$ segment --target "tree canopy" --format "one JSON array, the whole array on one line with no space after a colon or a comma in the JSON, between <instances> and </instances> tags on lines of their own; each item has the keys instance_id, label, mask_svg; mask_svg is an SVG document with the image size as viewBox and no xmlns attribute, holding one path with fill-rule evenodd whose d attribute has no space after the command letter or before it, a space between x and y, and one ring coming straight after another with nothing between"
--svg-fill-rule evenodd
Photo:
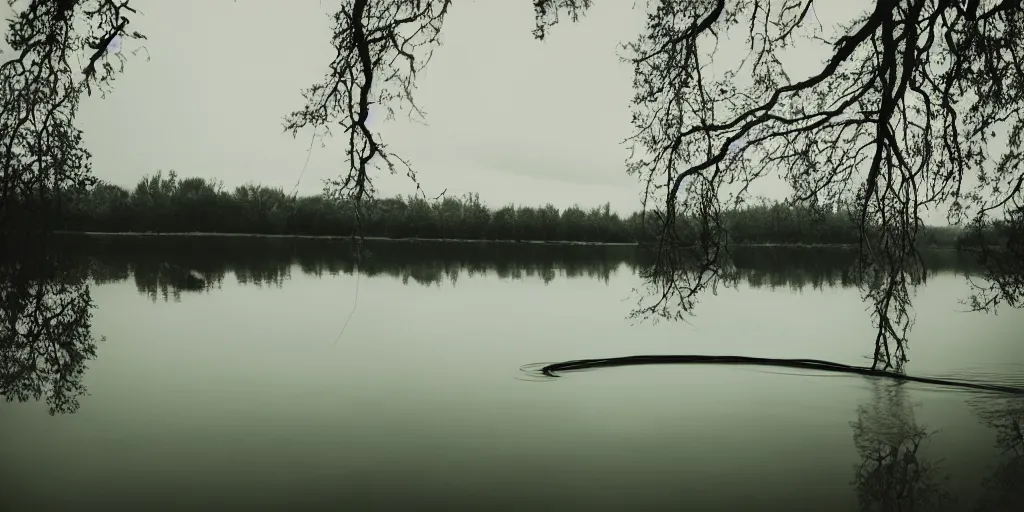
<instances>
[{"instance_id":1,"label":"tree canopy","mask_svg":"<svg viewBox=\"0 0 1024 512\"><path fill-rule=\"evenodd\" d=\"M858 225L864 296L872 305L877 332L875 358L881 366L900 368L906 360L905 341L911 322L911 289L926 276L916 245L924 211L942 209L952 224L974 227L979 234L974 248L992 269L985 283L977 285L973 304L979 308L1020 304L1024 255L1024 172L1021 167L1024 126L1024 7L1021 0L862 0L863 12L838 27L823 27L814 10L828 8L823 0L650 0L636 4L647 13L644 30L621 48L634 70L632 155L625 168L644 185L644 210L658 221L657 260L645 277L651 288L639 301L638 315L677 318L693 309L699 292L714 286L728 264L729 238L722 212L749 199L748 185L769 174L783 178L794 191L790 200L811 206L845 204ZM0 141L4 199L79 185L90 181L89 159L73 120L81 93L106 92L126 57L106 51L114 43L144 35L127 30L134 11L129 0L7 0L17 14L8 24L7 41L14 53L0 65ZM374 194L373 178L383 172L405 172L415 181L414 171L367 123L371 108L422 115L414 96L417 77L438 45L453 0L340 0L332 20L331 46L336 50L323 79L304 91L305 105L285 117L287 132L312 127L343 133L348 162L326 190L357 202ZM592 0L533 0L536 38L542 40L561 20L582 21ZM786 50L814 46L827 48L829 55L808 77L791 77L783 63ZM736 69L716 78L708 70L723 38L745 37L746 53ZM699 219L697 237L681 239L674 224L679 218ZM982 234L998 233L995 243Z\"/></svg>"}]
</instances>

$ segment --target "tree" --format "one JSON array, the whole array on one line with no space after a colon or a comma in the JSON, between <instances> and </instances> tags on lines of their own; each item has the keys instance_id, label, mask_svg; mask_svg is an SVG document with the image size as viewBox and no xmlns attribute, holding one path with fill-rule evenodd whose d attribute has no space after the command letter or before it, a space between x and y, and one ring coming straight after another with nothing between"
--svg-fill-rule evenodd
<instances>
[{"instance_id":1,"label":"tree","mask_svg":"<svg viewBox=\"0 0 1024 512\"><path fill-rule=\"evenodd\" d=\"M34 200L46 201L58 196L61 190L95 184L88 161L90 155L81 145L82 134L73 124L82 91L91 93L93 85L103 92L117 72L106 50L116 37L145 37L140 34L126 32L127 14L136 12L125 2L118 4L108 0L89 2L70 0L31 0L8 21L5 40L12 49L15 56L0 63L0 206L0 228L6 232L28 217L38 219L17 210ZM70 63L83 54L87 54L84 70ZM82 18L86 21L84 29L74 24ZM15 8L15 0L8 0L8 6Z\"/></svg>"},{"instance_id":2,"label":"tree","mask_svg":"<svg viewBox=\"0 0 1024 512\"><path fill-rule=\"evenodd\" d=\"M632 155L627 170L645 184L645 212L657 220L656 262L646 275L652 290L638 304L638 315L678 318L694 308L698 295L729 271L729 234L722 217L727 205L749 200L748 185L769 173L781 176L793 188L792 200L815 208L841 204L858 226L864 295L874 306L877 365L899 369L906 361L906 333L911 324L910 290L926 276L916 244L924 209L944 209L952 223L986 226L1003 219L1020 229L1009 213L1022 207L1024 115L1024 9L1020 0L864 0L864 12L831 34L814 21L822 0L648 0L645 30L622 49L634 68ZM333 18L331 44L336 51L324 79L305 91L306 105L286 117L285 128L294 134L306 127L341 130L347 137L347 168L328 188L359 201L374 193L373 178L379 172L406 172L415 182L415 172L366 124L372 107L392 117L396 108L423 115L414 99L416 77L438 44L452 0L342 0ZM104 49L116 38L144 37L126 32L131 0L31 0L9 26L8 41L20 56L0 67L3 92L4 183L13 175L45 174L41 155L82 155L64 167L87 171L87 158L71 125L77 96L109 81L115 72ZM561 19L581 20L592 0L533 0L536 15L535 38L542 40ZM803 79L792 79L780 59L785 48L823 43L831 52L818 71ZM706 66L716 55L718 38L746 36L748 52L742 66L720 78L708 77ZM62 146L42 137L47 125L19 122L25 111L41 112L51 108L64 113L52 123L69 133ZM1015 303L1019 286L994 286L982 304ZM86 52L89 62L80 73L68 66L68 52ZM998 152L992 143L1003 134L1006 149ZM42 87L27 77L43 76ZM76 32L72 20L88 31Z\"/></svg>"}]
</instances>

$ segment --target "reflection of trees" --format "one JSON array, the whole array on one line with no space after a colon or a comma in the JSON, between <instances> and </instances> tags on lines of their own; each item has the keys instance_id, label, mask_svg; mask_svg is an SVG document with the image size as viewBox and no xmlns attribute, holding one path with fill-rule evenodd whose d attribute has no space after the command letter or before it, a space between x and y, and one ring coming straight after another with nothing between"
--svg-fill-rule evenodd
<instances>
[{"instance_id":1,"label":"reflection of trees","mask_svg":"<svg viewBox=\"0 0 1024 512\"><path fill-rule=\"evenodd\" d=\"M875 369L902 372L907 361L907 335L912 325L911 299L914 289L941 270L969 276L981 268L974 255L950 250L933 250L917 252L903 259L879 261L867 266L856 250L843 247L818 247L776 246L768 247L738 246L729 248L727 256L714 255L712 265L699 248L689 248L689 255L681 249L660 250L654 264L647 266L641 275L647 283L647 289L641 293L641 301L650 304L638 310L637 316L679 318L692 311L701 291L707 289L713 291L720 285L734 287L743 280L751 287L787 288L801 290L809 285L816 289L839 286L860 288L865 302L871 305L871 319L876 331L873 359Z\"/></svg>"},{"instance_id":2,"label":"reflection of trees","mask_svg":"<svg viewBox=\"0 0 1024 512\"><path fill-rule=\"evenodd\" d=\"M968 234L965 248L976 255L983 265L982 282L971 281L975 292L967 301L974 309L988 311L993 310L1004 303L1012 307L1024 307L1024 206L1019 206L1012 210L1004 221L987 224L980 221L974 224Z\"/></svg>"},{"instance_id":3,"label":"reflection of trees","mask_svg":"<svg viewBox=\"0 0 1024 512\"><path fill-rule=\"evenodd\" d=\"M857 420L851 424L854 432L854 443L861 458L854 480L861 509L865 511L935 511L951 504L951 497L944 478L939 475L937 465L924 459L920 451L922 446L934 434L916 423L912 404L908 403L905 388L902 384L873 380L873 402L858 408Z\"/></svg>"},{"instance_id":4,"label":"reflection of trees","mask_svg":"<svg viewBox=\"0 0 1024 512\"><path fill-rule=\"evenodd\" d=\"M982 401L975 402L978 413L984 423L996 431L996 446L1003 452L1004 458L995 468L992 474L985 478L982 483L985 494L976 508L979 512L1019 510L1024 500L1024 398L1013 397L1009 398L987 398Z\"/></svg>"},{"instance_id":5,"label":"reflection of trees","mask_svg":"<svg viewBox=\"0 0 1024 512\"><path fill-rule=\"evenodd\" d=\"M81 381L87 362L95 356L96 344L91 332L91 311L93 304L83 267L66 265L49 254L25 251L23 246L14 254L5 254L0 264L0 393L7 401L46 400L51 414L74 412L78 407L78 398L84 391Z\"/></svg>"},{"instance_id":6,"label":"reflection of trees","mask_svg":"<svg viewBox=\"0 0 1024 512\"><path fill-rule=\"evenodd\" d=\"M96 282L122 281L132 276L140 292L153 297L176 298L184 291L199 291L218 286L230 271L242 285L280 286L290 277L293 264L309 275L353 273L356 263L348 240L287 238L141 237L94 237L70 236L62 238L65 253L76 254L89 265ZM651 258L639 248L628 246L589 246L526 244L395 242L368 240L359 272L369 276L384 276L425 285L456 282L460 276L491 274L503 279L541 278L546 284L559 277L607 280L620 268L642 274L652 267ZM858 286L855 277L855 252L844 248L736 247L732 249L730 268L718 276L725 286L735 286L743 282L753 287L784 288L793 289ZM949 250L927 253L926 264L930 273L945 272L969 273L972 269L970 261Z\"/></svg>"},{"instance_id":7,"label":"reflection of trees","mask_svg":"<svg viewBox=\"0 0 1024 512\"><path fill-rule=\"evenodd\" d=\"M159 295L166 301L172 298L176 301L180 301L182 291L196 292L203 291L220 284L223 279L223 273L215 270L204 272L177 264L166 262L140 261L132 264L131 271L136 285L139 291L145 294L155 301ZM245 274L239 274L239 280L244 282Z\"/></svg>"},{"instance_id":8,"label":"reflection of trees","mask_svg":"<svg viewBox=\"0 0 1024 512\"><path fill-rule=\"evenodd\" d=\"M744 281L751 287L782 288L801 290L809 286L817 290L835 287L857 287L860 283L857 271L857 251L842 247L818 247L814 248L777 246L773 247L733 247L730 251L732 261L738 272L737 279ZM922 253L928 276L943 272L967 275L977 270L977 264L969 257L952 250L935 250Z\"/></svg>"},{"instance_id":9,"label":"reflection of trees","mask_svg":"<svg viewBox=\"0 0 1024 512\"><path fill-rule=\"evenodd\" d=\"M293 265L309 276L352 274L357 264L349 240L286 238L257 238L93 237L69 236L62 238L62 252L76 254L102 279L124 280L132 275L139 291L155 299L159 296L168 298L184 291L201 291L220 284L229 271L243 284L280 286L290 277ZM613 246L572 246L460 243L394 242L367 240L359 270L365 276L388 276L407 283L411 281L425 285L437 285L443 282L455 283L460 276L492 273L503 279L538 277L547 283L561 276L569 278L584 277L607 281L620 266L636 267L633 247Z\"/></svg>"}]
</instances>

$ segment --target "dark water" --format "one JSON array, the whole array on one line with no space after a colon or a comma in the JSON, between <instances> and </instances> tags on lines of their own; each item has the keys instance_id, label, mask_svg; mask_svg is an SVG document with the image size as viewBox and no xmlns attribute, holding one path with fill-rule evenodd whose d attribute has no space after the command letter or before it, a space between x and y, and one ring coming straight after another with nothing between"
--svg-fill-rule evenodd
<instances>
[{"instance_id":1,"label":"dark water","mask_svg":"<svg viewBox=\"0 0 1024 512\"><path fill-rule=\"evenodd\" d=\"M690 323L639 323L628 320L642 259L629 247L564 247L377 243L357 276L347 244L289 240L76 238L61 241L44 281L25 278L18 269L9 280L30 290L43 281L38 318L64 318L88 297L96 306L89 324L51 320L36 338L25 324L0 355L0 382L11 403L0 403L0 512L63 510L911 510L1017 511L1024 500L1024 405L1020 398L929 386L756 367L654 366L593 370L538 383L520 367L531 363L638 354L679 353L811 358L866 365L874 334L851 275L852 254L840 249L758 248L737 252L737 276L703 299ZM972 265L951 253L930 253L928 282L916 290L909 373L1024 385L1024 311L1002 310L997 316L963 312ZM95 356L88 355L88 335L96 337ZM73 401L78 381L87 392Z\"/></svg>"}]
</instances>

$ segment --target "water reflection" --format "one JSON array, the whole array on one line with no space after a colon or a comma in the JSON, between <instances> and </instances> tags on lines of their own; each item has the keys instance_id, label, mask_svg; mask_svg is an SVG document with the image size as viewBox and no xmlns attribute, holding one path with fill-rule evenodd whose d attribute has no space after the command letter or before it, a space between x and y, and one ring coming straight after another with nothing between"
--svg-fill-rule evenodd
<instances>
[{"instance_id":1,"label":"water reflection","mask_svg":"<svg viewBox=\"0 0 1024 512\"><path fill-rule=\"evenodd\" d=\"M96 341L91 332L92 302L87 275L83 266L60 260L59 253L49 252L40 247L19 246L15 254L5 254L0 266L0 394L8 401L46 400L50 414L75 412L79 406L78 399L85 391L81 381L88 363L96 354Z\"/></svg>"},{"instance_id":2,"label":"water reflection","mask_svg":"<svg viewBox=\"0 0 1024 512\"><path fill-rule=\"evenodd\" d=\"M52 414L76 412L86 365L96 354L96 342L90 331L92 301L89 295L89 279L100 284L133 280L138 290L153 300L180 300L187 293L204 293L220 287L229 272L242 284L281 287L295 270L311 275L352 273L356 266L346 241L270 239L191 239L186 241L163 238L132 239L67 237L48 253L26 254L4 263L0 270L0 391L8 401L45 400ZM1015 510L1024 497L1024 398L976 397L972 403L981 422L989 427L1002 453L985 476L971 477L983 488L981 497L953 495L946 470L933 448L936 434L918 422L906 385L871 378L871 399L858 409L850 426L859 459L851 484L856 491L860 508L865 511L962 510L994 511ZM579 247L370 243L370 255L361 262L360 271L372 276L386 276L430 286L457 282L460 276L486 274L505 279L538 278L546 283L560 277L608 280L615 271L636 271L647 263L632 247ZM742 248L735 250L735 282L759 288L854 287L854 253L840 249ZM972 273L971 266L951 252L930 254L929 272ZM839 420L844 424L849 418L845 408ZM510 368L529 361L509 361ZM849 431L843 427L842 438L848 440ZM844 459L843 468L854 459Z\"/></svg>"},{"instance_id":3,"label":"water reflection","mask_svg":"<svg viewBox=\"0 0 1024 512\"><path fill-rule=\"evenodd\" d=\"M861 459L856 469L853 484L856 488L860 509L866 512L969 510L980 512L1006 512L1019 509L1024 500L1024 398L1017 396L978 395L968 400L983 423L995 433L995 443L1002 455L991 464L991 473L980 481L981 493L977 500L962 501L955 496L949 484L949 476L941 462L927 456L928 446L939 433L919 423L915 417L915 404L909 401L906 384L876 380L871 383L873 401L858 408L856 420L852 424L854 444Z\"/></svg>"},{"instance_id":4,"label":"water reflection","mask_svg":"<svg viewBox=\"0 0 1024 512\"><path fill-rule=\"evenodd\" d=\"M356 264L348 241L340 240L273 238L153 237L98 237L68 236L61 239L63 253L77 255L80 264L88 266L96 282L103 283L133 278L139 291L153 299L178 300L183 292L203 291L219 287L229 272L242 284L279 287L290 278L294 266L309 275L353 274ZM635 273L651 263L642 251L632 246L563 246L535 244L500 244L367 241L367 251L359 267L363 276L385 276L422 285L456 284L461 276L494 275L501 279L538 278L547 284L558 278L587 278L607 281L618 271ZM756 288L816 289L857 286L855 251L843 248L739 247L732 249L733 267L721 284L732 287L743 284ZM978 268L967 258L952 251L937 251L926 254L927 273L951 272L966 275Z\"/></svg>"},{"instance_id":5,"label":"water reflection","mask_svg":"<svg viewBox=\"0 0 1024 512\"><path fill-rule=\"evenodd\" d=\"M984 479L982 483L984 494L976 509L980 512L1017 510L1024 501L1024 397L985 397L974 400L973 404L982 422L995 432L995 443L1003 455L1003 459L995 464L992 474Z\"/></svg>"},{"instance_id":6,"label":"water reflection","mask_svg":"<svg viewBox=\"0 0 1024 512\"><path fill-rule=\"evenodd\" d=\"M946 509L952 504L952 495L948 486L948 479L943 475L939 464L926 458L922 453L922 447L936 435L918 423L915 417L913 404L908 400L905 383L885 382L879 379L872 381L872 402L858 408L856 421L852 422L854 444L861 458L854 481L861 510L875 512L906 511L934 511Z\"/></svg>"}]
</instances>

